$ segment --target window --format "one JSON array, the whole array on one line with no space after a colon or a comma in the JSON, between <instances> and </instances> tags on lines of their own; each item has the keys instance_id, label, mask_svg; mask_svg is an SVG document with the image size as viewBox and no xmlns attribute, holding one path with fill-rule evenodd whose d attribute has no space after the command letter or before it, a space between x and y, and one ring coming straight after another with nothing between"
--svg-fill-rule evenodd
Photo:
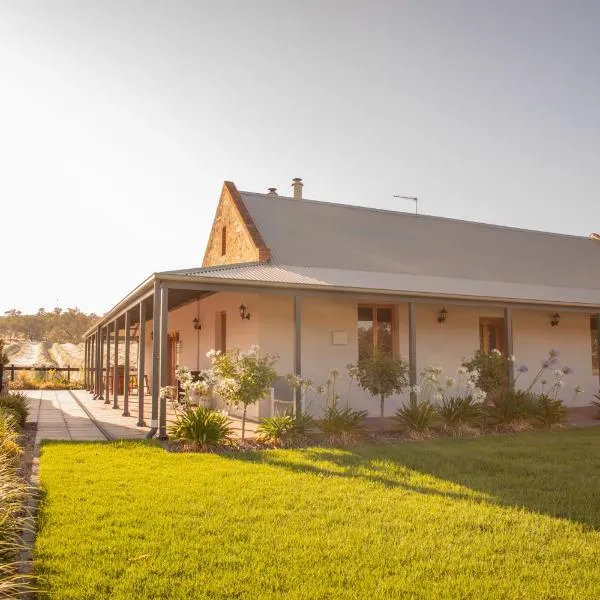
<instances>
[{"instance_id":1,"label":"window","mask_svg":"<svg viewBox=\"0 0 600 600\"><path fill-rule=\"evenodd\" d=\"M506 353L504 318L480 318L479 324L480 332L480 350L485 353L489 353L493 350L497 350L504 354Z\"/></svg>"},{"instance_id":2,"label":"window","mask_svg":"<svg viewBox=\"0 0 600 600\"><path fill-rule=\"evenodd\" d=\"M592 363L593 374L597 376L600 372L599 340L598 335L598 317L591 317L590 322L591 341Z\"/></svg>"},{"instance_id":3,"label":"window","mask_svg":"<svg viewBox=\"0 0 600 600\"><path fill-rule=\"evenodd\" d=\"M394 342L394 312L393 307L387 306L358 306L358 356L359 360L371 356L375 347L389 354L393 354L395 345Z\"/></svg>"},{"instance_id":4,"label":"window","mask_svg":"<svg viewBox=\"0 0 600 600\"><path fill-rule=\"evenodd\" d=\"M227 325L226 312L224 311L222 312L217 312L215 316L215 350L223 352L226 352L226 335Z\"/></svg>"},{"instance_id":5,"label":"window","mask_svg":"<svg viewBox=\"0 0 600 600\"><path fill-rule=\"evenodd\" d=\"M227 227L223 225L221 233L221 255L225 257L227 250Z\"/></svg>"}]
</instances>

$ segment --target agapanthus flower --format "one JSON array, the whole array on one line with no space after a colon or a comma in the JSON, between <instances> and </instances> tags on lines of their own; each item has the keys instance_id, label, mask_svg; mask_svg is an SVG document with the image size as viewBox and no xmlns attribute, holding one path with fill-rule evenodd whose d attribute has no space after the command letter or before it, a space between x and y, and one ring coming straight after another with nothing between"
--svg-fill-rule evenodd
<instances>
[{"instance_id":1,"label":"agapanthus flower","mask_svg":"<svg viewBox=\"0 0 600 600\"><path fill-rule=\"evenodd\" d=\"M446 380L446 386L447 388L451 388L455 386L456 385L456 381L454 378L450 377L449 376Z\"/></svg>"},{"instance_id":2,"label":"agapanthus flower","mask_svg":"<svg viewBox=\"0 0 600 600\"><path fill-rule=\"evenodd\" d=\"M549 357L552 358L558 358L560 354L560 353L558 350L552 349L549 352Z\"/></svg>"},{"instance_id":3,"label":"agapanthus flower","mask_svg":"<svg viewBox=\"0 0 600 600\"><path fill-rule=\"evenodd\" d=\"M527 373L529 369L528 368L526 365L521 365L515 370L520 373Z\"/></svg>"},{"instance_id":4,"label":"agapanthus flower","mask_svg":"<svg viewBox=\"0 0 600 600\"><path fill-rule=\"evenodd\" d=\"M542 368L546 369L550 368L551 364L552 364L550 360L548 359L544 359L541 364Z\"/></svg>"},{"instance_id":5,"label":"agapanthus flower","mask_svg":"<svg viewBox=\"0 0 600 600\"><path fill-rule=\"evenodd\" d=\"M457 373L458 375L463 376L461 375L466 375L467 373L468 372L466 367L462 366L458 368Z\"/></svg>"},{"instance_id":6,"label":"agapanthus flower","mask_svg":"<svg viewBox=\"0 0 600 600\"><path fill-rule=\"evenodd\" d=\"M560 380L557 380L555 384L558 388L562 388L564 385L564 381Z\"/></svg>"},{"instance_id":7,"label":"agapanthus flower","mask_svg":"<svg viewBox=\"0 0 600 600\"><path fill-rule=\"evenodd\" d=\"M578 385L574 388L575 394L579 394L584 392L584 389L579 385Z\"/></svg>"},{"instance_id":8,"label":"agapanthus flower","mask_svg":"<svg viewBox=\"0 0 600 600\"><path fill-rule=\"evenodd\" d=\"M438 392L433 395L432 398L435 402L440 402L443 400L443 396L442 394Z\"/></svg>"},{"instance_id":9,"label":"agapanthus flower","mask_svg":"<svg viewBox=\"0 0 600 600\"><path fill-rule=\"evenodd\" d=\"M410 390L412 393L419 394L421 391L421 387L418 385L415 385L411 386Z\"/></svg>"},{"instance_id":10,"label":"agapanthus flower","mask_svg":"<svg viewBox=\"0 0 600 600\"><path fill-rule=\"evenodd\" d=\"M509 361L514 363L516 359L515 356L516 355L510 355L508 358Z\"/></svg>"},{"instance_id":11,"label":"agapanthus flower","mask_svg":"<svg viewBox=\"0 0 600 600\"><path fill-rule=\"evenodd\" d=\"M569 375L573 373L573 369L567 366L562 367L562 371L563 375Z\"/></svg>"}]
</instances>

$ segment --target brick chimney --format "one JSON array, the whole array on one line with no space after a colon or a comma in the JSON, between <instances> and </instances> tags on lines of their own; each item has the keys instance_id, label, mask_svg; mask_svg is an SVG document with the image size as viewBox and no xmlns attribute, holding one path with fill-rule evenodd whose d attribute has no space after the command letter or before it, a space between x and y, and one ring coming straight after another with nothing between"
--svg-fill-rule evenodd
<instances>
[{"instance_id":1,"label":"brick chimney","mask_svg":"<svg viewBox=\"0 0 600 600\"><path fill-rule=\"evenodd\" d=\"M302 189L303 185L302 180L301 178L294 178L292 183L293 191L293 196L295 200L302 200Z\"/></svg>"}]
</instances>

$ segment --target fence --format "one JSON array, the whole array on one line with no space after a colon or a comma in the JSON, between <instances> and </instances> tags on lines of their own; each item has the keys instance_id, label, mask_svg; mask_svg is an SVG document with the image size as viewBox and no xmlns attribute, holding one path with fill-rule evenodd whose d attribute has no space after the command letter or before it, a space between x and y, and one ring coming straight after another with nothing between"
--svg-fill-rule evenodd
<instances>
[{"instance_id":1,"label":"fence","mask_svg":"<svg viewBox=\"0 0 600 600\"><path fill-rule=\"evenodd\" d=\"M75 375L73 378L74 381L79 381L80 377L83 372L83 368L77 367L61 367L39 366L24 366L4 365L4 377L7 378L7 374L10 381L14 381L16 372L25 371L34 374L44 374L44 378L47 380L48 372L65 373L67 381L71 382L71 374L74 373Z\"/></svg>"}]
</instances>

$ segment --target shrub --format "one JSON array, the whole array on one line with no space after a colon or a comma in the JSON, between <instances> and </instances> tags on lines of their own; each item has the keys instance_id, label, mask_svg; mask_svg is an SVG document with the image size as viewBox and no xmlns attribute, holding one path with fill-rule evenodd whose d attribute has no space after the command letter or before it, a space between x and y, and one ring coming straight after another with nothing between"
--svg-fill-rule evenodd
<instances>
[{"instance_id":1,"label":"shrub","mask_svg":"<svg viewBox=\"0 0 600 600\"><path fill-rule=\"evenodd\" d=\"M357 440L364 429L364 420L368 414L367 410L356 411L349 408L340 408L336 402L332 405L327 407L324 411L324 418L318 423L318 427L326 434L329 442L336 444L344 444L353 443Z\"/></svg>"},{"instance_id":2,"label":"shrub","mask_svg":"<svg viewBox=\"0 0 600 600\"><path fill-rule=\"evenodd\" d=\"M483 412L483 407L481 403L474 400L475 399L471 395L444 397L437 408L437 415L444 430L448 431L454 435L458 435L481 423Z\"/></svg>"},{"instance_id":3,"label":"shrub","mask_svg":"<svg viewBox=\"0 0 600 600\"><path fill-rule=\"evenodd\" d=\"M493 395L489 400L485 407L485 416L487 424L495 428L516 431L530 428L530 419L533 417L534 397L530 392L519 390L509 390L504 392Z\"/></svg>"},{"instance_id":4,"label":"shrub","mask_svg":"<svg viewBox=\"0 0 600 600\"><path fill-rule=\"evenodd\" d=\"M18 438L18 429L17 418L11 414L14 411L11 411L7 414L0 414L0 455L10 463L16 465L21 453L21 449L17 442ZM1 493L0 495L0 499L2 499Z\"/></svg>"},{"instance_id":5,"label":"shrub","mask_svg":"<svg viewBox=\"0 0 600 600\"><path fill-rule=\"evenodd\" d=\"M600 390L599 393L594 395L595 400L592 400L592 404L598 408L598 413L597 418L599 418L600 420Z\"/></svg>"},{"instance_id":6,"label":"shrub","mask_svg":"<svg viewBox=\"0 0 600 600\"><path fill-rule=\"evenodd\" d=\"M549 428L564 422L568 414L568 409L560 399L554 398L546 394L538 394L533 397L531 407L532 411L532 415L536 422L542 426Z\"/></svg>"},{"instance_id":7,"label":"shrub","mask_svg":"<svg viewBox=\"0 0 600 600\"><path fill-rule=\"evenodd\" d=\"M356 379L361 388L380 400L380 417L384 418L384 401L395 393L401 393L408 384L408 366L406 362L376 348L371 355L362 359L353 365L348 365L348 369L352 378Z\"/></svg>"},{"instance_id":8,"label":"shrub","mask_svg":"<svg viewBox=\"0 0 600 600\"><path fill-rule=\"evenodd\" d=\"M423 437L428 435L435 420L437 415L437 411L433 404L426 400L418 400L412 399L406 404L397 410L393 417L400 430L408 432L412 437Z\"/></svg>"},{"instance_id":9,"label":"shrub","mask_svg":"<svg viewBox=\"0 0 600 600\"><path fill-rule=\"evenodd\" d=\"M25 424L29 411L29 402L27 397L25 394L15 393L6 394L0 395L0 408L6 408L11 410L18 414L18 426L22 428Z\"/></svg>"},{"instance_id":10,"label":"shrub","mask_svg":"<svg viewBox=\"0 0 600 600\"><path fill-rule=\"evenodd\" d=\"M259 436L259 440L280 447L289 447L300 441L307 436L309 431L314 425L313 419L308 415L301 413L297 415L276 416L262 419L257 429Z\"/></svg>"},{"instance_id":11,"label":"shrub","mask_svg":"<svg viewBox=\"0 0 600 600\"><path fill-rule=\"evenodd\" d=\"M185 410L169 428L169 433L173 438L195 442L199 444L201 448L205 448L222 444L230 441L232 432L230 419L222 413L204 406L194 408L189 408Z\"/></svg>"},{"instance_id":12,"label":"shrub","mask_svg":"<svg viewBox=\"0 0 600 600\"><path fill-rule=\"evenodd\" d=\"M500 393L509 388L509 381L508 376L511 357L505 357L499 352L495 350L487 353L477 350L471 359L462 361L462 367L471 373L476 373L476 378L474 382L477 387L485 392L488 397Z\"/></svg>"},{"instance_id":13,"label":"shrub","mask_svg":"<svg viewBox=\"0 0 600 600\"><path fill-rule=\"evenodd\" d=\"M18 598L23 596L28 587L23 579L23 575L16 573L15 563L22 546L20 534L27 525L27 515L23 510L26 498L27 489L25 484L19 475L12 458L0 450L0 589L0 598Z\"/></svg>"}]
</instances>

